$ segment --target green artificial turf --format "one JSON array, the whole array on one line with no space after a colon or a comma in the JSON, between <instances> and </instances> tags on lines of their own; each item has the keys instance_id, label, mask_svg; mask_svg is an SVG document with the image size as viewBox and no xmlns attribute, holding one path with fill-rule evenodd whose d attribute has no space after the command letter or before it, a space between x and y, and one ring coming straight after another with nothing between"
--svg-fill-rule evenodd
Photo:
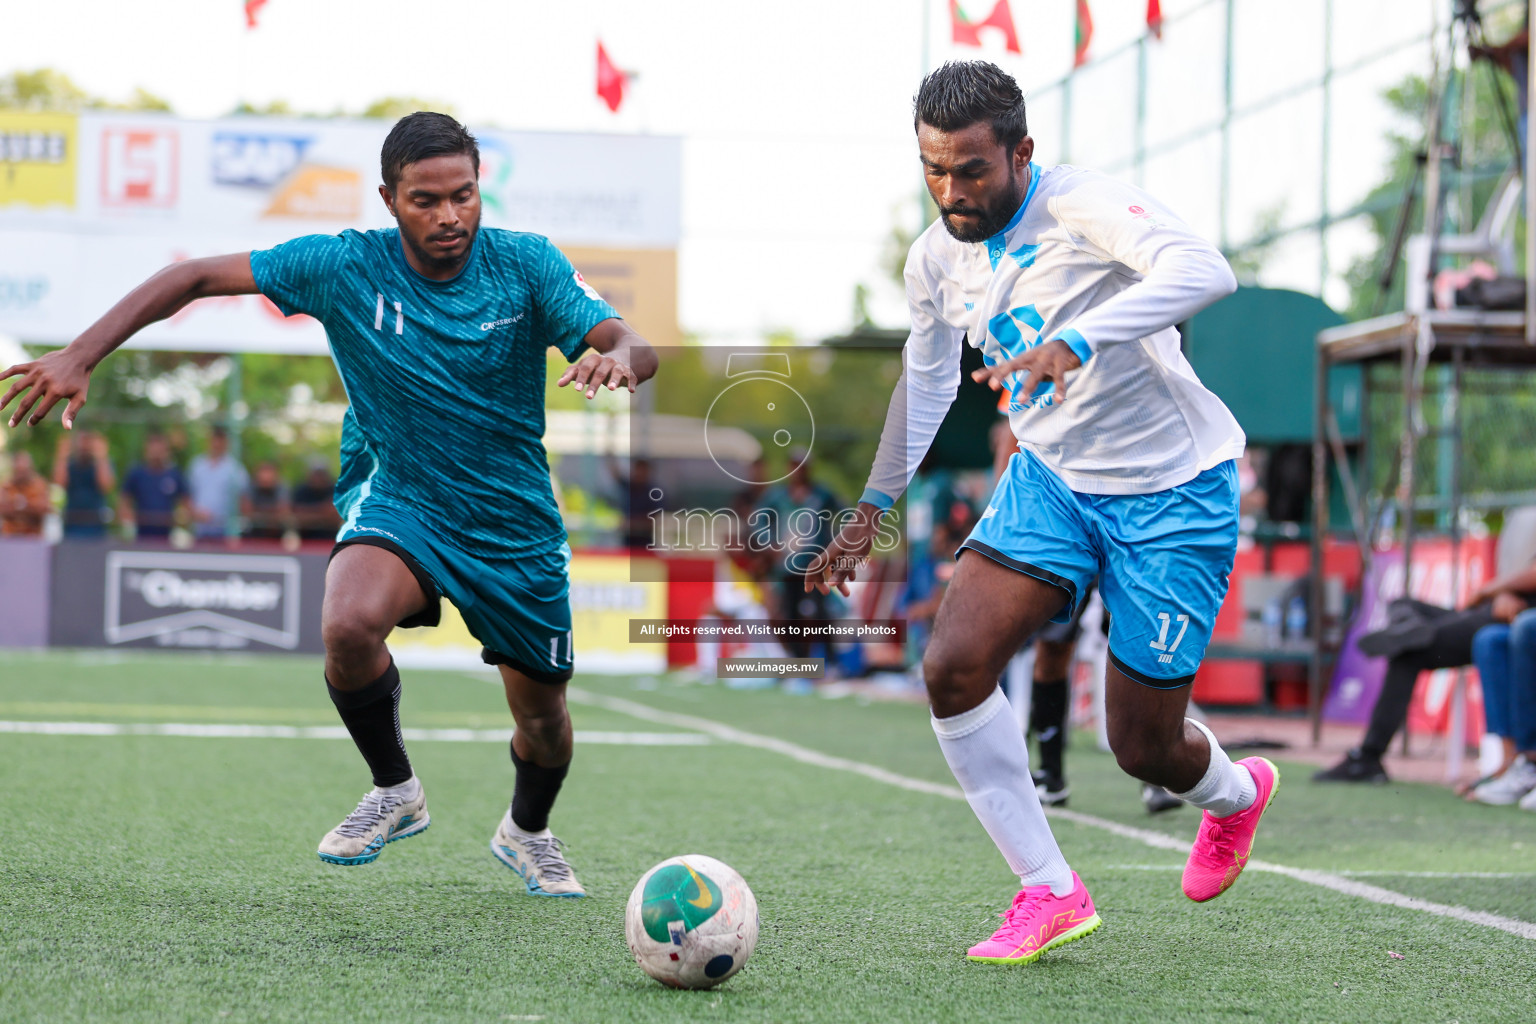
<instances>
[{"instance_id":1,"label":"green artificial turf","mask_svg":"<svg viewBox=\"0 0 1536 1024\"><path fill-rule=\"evenodd\" d=\"M0 1020L1090 1021L1528 1021L1536 995L1536 942L1482 926L1368 902L1274 874L1252 872L1217 902L1195 906L1178 893L1179 854L1061 819L1055 831L1106 922L1099 932L1023 968L967 964L963 949L991 931L1016 884L965 804L719 740L703 746L580 746L553 822L592 897L575 901L531 898L486 847L510 792L511 768L499 743L415 742L411 754L428 792L433 826L360 869L322 864L313 849L368 786L358 755L346 740L0 735L0 783L8 799L0 835ZM1285 781L1254 853L1265 861L1332 872L1401 871L1360 880L1429 899L1536 922L1536 877L1431 879L1411 872L1536 872L1536 814L1466 805L1432 786L1313 787L1304 768L1280 761ZM0 720L335 725L314 659L0 653ZM622 909L632 883L655 861L685 852L709 853L737 867L757 893L763 922L759 949L743 971L715 991L674 993L642 976L623 945ZM581 689L742 728L926 780L951 783L921 706L687 686L666 680L585 677ZM475 673L406 671L406 727L507 726L498 685ZM1151 821L1113 761L1077 737L1068 760L1075 810L1189 840L1198 820L1187 807ZM683 730L578 702L572 713L578 730L677 732Z\"/></svg>"}]
</instances>

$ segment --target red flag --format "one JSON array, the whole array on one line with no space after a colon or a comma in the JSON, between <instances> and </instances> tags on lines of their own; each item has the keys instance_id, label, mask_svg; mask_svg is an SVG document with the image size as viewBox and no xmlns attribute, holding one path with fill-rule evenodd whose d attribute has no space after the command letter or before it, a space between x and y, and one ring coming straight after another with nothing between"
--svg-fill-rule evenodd
<instances>
[{"instance_id":1,"label":"red flag","mask_svg":"<svg viewBox=\"0 0 1536 1024\"><path fill-rule=\"evenodd\" d=\"M1160 0L1148 0L1146 16L1146 22L1149 30L1159 41L1162 37L1162 27L1163 17L1160 5Z\"/></svg>"},{"instance_id":2,"label":"red flag","mask_svg":"<svg viewBox=\"0 0 1536 1024\"><path fill-rule=\"evenodd\" d=\"M244 0L244 8L248 29L254 29L258 27L258 14L261 8L266 4L267 0Z\"/></svg>"},{"instance_id":3,"label":"red flag","mask_svg":"<svg viewBox=\"0 0 1536 1024\"><path fill-rule=\"evenodd\" d=\"M1080 67L1088 61L1087 53L1093 33L1093 23L1087 0L1076 0L1075 50L1074 67Z\"/></svg>"},{"instance_id":4,"label":"red flag","mask_svg":"<svg viewBox=\"0 0 1536 1024\"><path fill-rule=\"evenodd\" d=\"M958 0L950 0L950 10L952 22L952 41L957 44L980 47L980 28L993 28L1003 33L1006 51L1016 54L1022 53L1010 8L1007 0L998 0L986 20L974 23L968 20L960 8Z\"/></svg>"},{"instance_id":5,"label":"red flag","mask_svg":"<svg viewBox=\"0 0 1536 1024\"><path fill-rule=\"evenodd\" d=\"M600 39L597 44L597 72L596 93L605 103L611 112L617 112L623 100L628 77L627 73L618 68L609 57Z\"/></svg>"}]
</instances>

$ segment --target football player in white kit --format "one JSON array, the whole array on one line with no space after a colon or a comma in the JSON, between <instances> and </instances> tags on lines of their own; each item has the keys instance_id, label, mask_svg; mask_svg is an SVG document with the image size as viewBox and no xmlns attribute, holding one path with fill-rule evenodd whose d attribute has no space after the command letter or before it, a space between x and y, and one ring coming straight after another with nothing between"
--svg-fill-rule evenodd
<instances>
[{"instance_id":1,"label":"football player in white kit","mask_svg":"<svg viewBox=\"0 0 1536 1024\"><path fill-rule=\"evenodd\" d=\"M1096 575L1112 620L1106 697L1109 739L1121 769L1205 811L1183 877L1183 892L1194 901L1211 900L1233 884L1248 860L1256 827L1278 785L1276 769L1263 757L1232 762L1206 727L1185 717L1190 688L1227 587L1238 534L1237 459L1246 440L1233 415L1198 379L1181 352L1177 324L1235 289L1235 279L1220 252L1149 195L1092 170L1034 165L1022 94L1012 78L989 62L948 63L924 79L915 99L914 121L924 176L941 216L913 244L904 271L912 327L899 380L860 510L807 576L807 586L842 587L869 552L880 514L904 491L958 391L962 342L982 349L985 365L973 377L1009 394L1010 425L1020 444L978 524L963 545L922 664L938 743L968 801L1022 885L996 934L968 950L970 960L1024 964L1099 927L1092 900L1052 835L1030 774L1027 747L996 681L1022 640L1049 621L1066 622Z\"/></svg>"}]
</instances>

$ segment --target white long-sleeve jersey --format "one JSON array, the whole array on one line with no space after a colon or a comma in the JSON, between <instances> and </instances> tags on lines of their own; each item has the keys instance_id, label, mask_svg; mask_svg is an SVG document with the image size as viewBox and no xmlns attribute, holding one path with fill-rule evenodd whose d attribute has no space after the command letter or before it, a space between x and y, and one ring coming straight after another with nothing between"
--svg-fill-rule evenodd
<instances>
[{"instance_id":1,"label":"white long-sleeve jersey","mask_svg":"<svg viewBox=\"0 0 1536 1024\"><path fill-rule=\"evenodd\" d=\"M1045 341L1063 339L1084 364L1066 376L1066 399L1058 401L1051 385L1028 396L1018 392L1020 373L1010 377L1009 415L1014 436L1075 491L1094 494L1152 493L1189 481L1204 470L1242 454L1246 438L1224 403L1202 385L1181 351L1177 324L1235 289L1235 279L1221 253L1150 196L1103 174L1063 165L1044 170L1034 167L1024 204L1004 229L985 243L960 243L937 220L913 243L904 272L911 321L902 378L897 384L864 499L885 508L906 488L958 391L962 339L982 350L985 363L995 365Z\"/></svg>"}]
</instances>

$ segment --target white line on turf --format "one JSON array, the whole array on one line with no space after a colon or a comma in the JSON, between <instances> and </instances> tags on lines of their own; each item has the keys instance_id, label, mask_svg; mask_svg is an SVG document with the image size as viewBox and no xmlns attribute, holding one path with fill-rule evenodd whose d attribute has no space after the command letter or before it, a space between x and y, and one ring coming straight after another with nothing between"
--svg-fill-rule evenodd
<instances>
[{"instance_id":1,"label":"white line on turf","mask_svg":"<svg viewBox=\"0 0 1536 1024\"><path fill-rule=\"evenodd\" d=\"M747 732L712 720L665 711L622 698L608 697L570 686L567 697L572 701L599 707L653 723L696 730L725 741L772 751L806 764L849 772L904 789L964 801L965 796L957 787L913 778L857 761L831 756L780 739ZM1276 874L1380 904L1428 913L1500 930L1527 939L1536 940L1536 924L1458 906L1442 904L1402 894L1331 873L1302 869L1255 859L1248 862L1249 869ZM1081 812L1047 808L1049 815L1107 832L1157 848L1187 854L1191 844L1162 833L1128 826Z\"/></svg>"},{"instance_id":2,"label":"white line on turf","mask_svg":"<svg viewBox=\"0 0 1536 1024\"><path fill-rule=\"evenodd\" d=\"M351 737L344 727L301 727L273 725L179 723L112 723L90 722L0 721L0 733L89 736L115 736L132 735L213 738L256 738L347 740ZM622 732L577 730L574 735L575 742L583 744L614 745L674 746L706 745L712 742L709 736L696 733ZM462 729L408 729L402 729L403 739L413 742L483 742L508 743L512 729L486 730Z\"/></svg>"},{"instance_id":3,"label":"white line on turf","mask_svg":"<svg viewBox=\"0 0 1536 1024\"><path fill-rule=\"evenodd\" d=\"M1340 870L1331 873L1345 878L1372 877L1421 878L1454 880L1469 879L1501 879L1528 878L1536 876L1536 872L1460 872L1393 870ZM1107 870L1161 871L1182 871L1182 865L1172 864L1118 864L1107 866Z\"/></svg>"}]
</instances>

